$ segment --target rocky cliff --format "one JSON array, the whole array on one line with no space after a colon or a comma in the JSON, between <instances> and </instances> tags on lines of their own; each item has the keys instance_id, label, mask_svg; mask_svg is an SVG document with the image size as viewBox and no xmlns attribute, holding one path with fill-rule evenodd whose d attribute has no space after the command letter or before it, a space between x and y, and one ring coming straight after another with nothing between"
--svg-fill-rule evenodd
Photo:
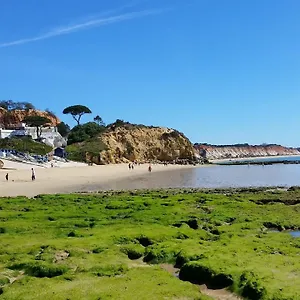
<instances>
[{"instance_id":1,"label":"rocky cliff","mask_svg":"<svg viewBox=\"0 0 300 300\"><path fill-rule=\"evenodd\" d=\"M109 163L122 163L132 161L146 162L149 161L166 161L183 160L191 162L195 159L195 151L191 142L181 133L173 129L157 127L149 127L141 125L128 125L110 129L99 137L99 145L105 145L105 149L97 157L97 161L94 154L93 162L106 164Z\"/></svg>"},{"instance_id":2,"label":"rocky cliff","mask_svg":"<svg viewBox=\"0 0 300 300\"><path fill-rule=\"evenodd\" d=\"M296 148L292 148L284 147L280 145L250 145L246 144L238 145L227 145L223 146L215 145L199 144L195 144L194 146L197 152L203 157L209 160L218 159L237 158L258 157L268 156L291 155L300 155L300 151Z\"/></svg>"},{"instance_id":3,"label":"rocky cliff","mask_svg":"<svg viewBox=\"0 0 300 300\"><path fill-rule=\"evenodd\" d=\"M25 110L4 110L6 109L0 107L0 126L4 128L14 128L20 125L21 121L22 122L26 116L29 116L36 115L48 118L51 122L52 123L48 125L57 126L60 122L60 121L56 116L51 113L45 111L41 111L33 109Z\"/></svg>"}]
</instances>

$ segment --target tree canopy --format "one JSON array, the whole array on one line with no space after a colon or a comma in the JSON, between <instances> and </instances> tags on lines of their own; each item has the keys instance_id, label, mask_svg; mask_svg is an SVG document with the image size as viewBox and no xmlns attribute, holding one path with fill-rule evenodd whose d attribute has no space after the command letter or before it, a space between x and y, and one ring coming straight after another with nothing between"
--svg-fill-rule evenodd
<instances>
[{"instance_id":1,"label":"tree canopy","mask_svg":"<svg viewBox=\"0 0 300 300\"><path fill-rule=\"evenodd\" d=\"M78 142L82 142L89 139L94 137L101 133L105 130L105 126L101 126L94 122L89 122L82 125L78 125L73 128L70 132L68 136L68 145L73 144Z\"/></svg>"},{"instance_id":2,"label":"tree canopy","mask_svg":"<svg viewBox=\"0 0 300 300\"><path fill-rule=\"evenodd\" d=\"M41 127L47 124L51 123L51 120L45 117L34 115L32 116L26 116L23 121L27 124L27 125L32 126L37 128L37 135L39 138L40 134L40 127Z\"/></svg>"},{"instance_id":3,"label":"tree canopy","mask_svg":"<svg viewBox=\"0 0 300 300\"><path fill-rule=\"evenodd\" d=\"M57 127L58 132L62 135L61 136L65 137L69 134L70 130L70 129L69 125L63 122L62 122L58 124Z\"/></svg>"},{"instance_id":4,"label":"tree canopy","mask_svg":"<svg viewBox=\"0 0 300 300\"><path fill-rule=\"evenodd\" d=\"M105 126L105 124L102 118L98 115L95 117L94 118L94 123L95 121L98 125L102 126Z\"/></svg>"},{"instance_id":5,"label":"tree canopy","mask_svg":"<svg viewBox=\"0 0 300 300\"><path fill-rule=\"evenodd\" d=\"M67 107L63 110L63 114L71 114L74 119L77 123L78 126L80 124L80 120L81 118L84 114L88 114L92 113L90 109L87 107L83 105L75 105Z\"/></svg>"},{"instance_id":6,"label":"tree canopy","mask_svg":"<svg viewBox=\"0 0 300 300\"><path fill-rule=\"evenodd\" d=\"M26 116L23 121L28 125L31 126L40 126L38 127L45 125L52 122L51 121L51 120L45 117L34 115L32 116Z\"/></svg>"},{"instance_id":7,"label":"tree canopy","mask_svg":"<svg viewBox=\"0 0 300 300\"><path fill-rule=\"evenodd\" d=\"M0 103L0 107L1 107L9 111L14 110L24 110L35 109L34 105L32 103L26 102L16 102L12 100L1 100Z\"/></svg>"}]
</instances>

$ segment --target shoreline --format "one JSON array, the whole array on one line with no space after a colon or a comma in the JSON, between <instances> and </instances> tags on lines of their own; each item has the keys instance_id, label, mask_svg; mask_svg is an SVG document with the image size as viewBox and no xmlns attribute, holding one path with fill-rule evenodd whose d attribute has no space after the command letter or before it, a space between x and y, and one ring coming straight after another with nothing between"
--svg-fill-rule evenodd
<instances>
[{"instance_id":1,"label":"shoreline","mask_svg":"<svg viewBox=\"0 0 300 300\"><path fill-rule=\"evenodd\" d=\"M36 180L32 183L31 176L31 166L25 169L21 167L17 170L0 169L0 197L13 197L20 196L33 197L40 194L61 194L84 193L93 193L111 191L156 190L154 189L199 189L221 189L275 187L287 188L300 184L297 180L292 180L292 184L284 180L275 179L268 182L262 176L260 182L257 178L253 179L253 170L247 168L247 173L243 174L240 185L236 180L241 181L237 176L236 169L225 170L225 176L223 167L228 165L223 164L187 165L170 165L166 166L159 164L153 164L153 171L148 173L148 164L143 164L139 166L135 166L135 170L129 170L128 164L95 165L91 166L73 165L69 165L59 166L51 168L35 168L36 176ZM10 181L6 182L5 176L8 172ZM269 168L265 168L265 172L270 175Z\"/></svg>"},{"instance_id":2,"label":"shoreline","mask_svg":"<svg viewBox=\"0 0 300 300\"><path fill-rule=\"evenodd\" d=\"M282 159L290 157L300 157L300 155L275 155L273 156L259 156L251 157L235 158L231 158L217 159L209 160L210 163L215 164L225 162L236 162L251 161L263 159L269 159L273 158Z\"/></svg>"},{"instance_id":3,"label":"shoreline","mask_svg":"<svg viewBox=\"0 0 300 300\"><path fill-rule=\"evenodd\" d=\"M114 189L119 189L117 184L124 182L130 182L139 186L143 180L140 179L150 176L155 180L156 174L162 174L171 172L177 170L191 169L206 166L180 165L153 165L152 172L148 173L148 164L144 164L139 166L135 166L135 170L129 170L127 164L119 164L115 165L89 166L53 168L35 168L36 174L36 180L32 183L30 169L8 170L3 169L0 172L0 193L0 197L11 197L22 196L33 197L39 194L56 194L67 193L86 192L106 190L110 187ZM9 175L9 181L5 182L5 176L7 172Z\"/></svg>"}]
</instances>

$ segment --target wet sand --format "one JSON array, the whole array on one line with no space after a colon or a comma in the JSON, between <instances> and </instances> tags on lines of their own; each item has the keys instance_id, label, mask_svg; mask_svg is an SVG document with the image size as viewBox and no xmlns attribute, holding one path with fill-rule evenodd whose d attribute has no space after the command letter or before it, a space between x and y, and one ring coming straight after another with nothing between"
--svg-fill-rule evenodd
<instances>
[{"instance_id":1,"label":"wet sand","mask_svg":"<svg viewBox=\"0 0 300 300\"><path fill-rule=\"evenodd\" d=\"M154 165L152 173L148 172L148 165L144 165L136 166L134 170L129 170L127 164L120 165L90 166L55 168L35 168L36 176L36 180L32 183L30 169L10 170L0 170L0 196L17 196L22 195L32 197L38 194L73 193L74 192L88 192L113 189L117 190L124 189L131 189L152 188L151 184L156 187L160 187L159 182L163 184L165 179L168 183L172 178L173 170L197 168L193 166L170 165L166 166L160 165ZM5 173L9 173L9 181L5 182ZM178 172L174 172L175 176L179 176Z\"/></svg>"}]
</instances>

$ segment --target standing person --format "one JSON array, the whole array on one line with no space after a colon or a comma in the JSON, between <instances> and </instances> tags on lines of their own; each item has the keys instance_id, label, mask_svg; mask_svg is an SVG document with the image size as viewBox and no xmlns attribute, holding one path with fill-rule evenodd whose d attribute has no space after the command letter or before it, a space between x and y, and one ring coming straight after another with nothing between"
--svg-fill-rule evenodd
<instances>
[{"instance_id":1,"label":"standing person","mask_svg":"<svg viewBox=\"0 0 300 300\"><path fill-rule=\"evenodd\" d=\"M129 170L131 170L131 163L129 163L128 168L129 166Z\"/></svg>"},{"instance_id":2,"label":"standing person","mask_svg":"<svg viewBox=\"0 0 300 300\"><path fill-rule=\"evenodd\" d=\"M5 177L7 182L9 179L9 174L7 173Z\"/></svg>"},{"instance_id":3,"label":"standing person","mask_svg":"<svg viewBox=\"0 0 300 300\"><path fill-rule=\"evenodd\" d=\"M148 171L151 172L152 170L152 168L151 164L149 164Z\"/></svg>"},{"instance_id":4,"label":"standing person","mask_svg":"<svg viewBox=\"0 0 300 300\"><path fill-rule=\"evenodd\" d=\"M32 173L32 180L33 182L36 178L34 169L33 168L31 169Z\"/></svg>"}]
</instances>

